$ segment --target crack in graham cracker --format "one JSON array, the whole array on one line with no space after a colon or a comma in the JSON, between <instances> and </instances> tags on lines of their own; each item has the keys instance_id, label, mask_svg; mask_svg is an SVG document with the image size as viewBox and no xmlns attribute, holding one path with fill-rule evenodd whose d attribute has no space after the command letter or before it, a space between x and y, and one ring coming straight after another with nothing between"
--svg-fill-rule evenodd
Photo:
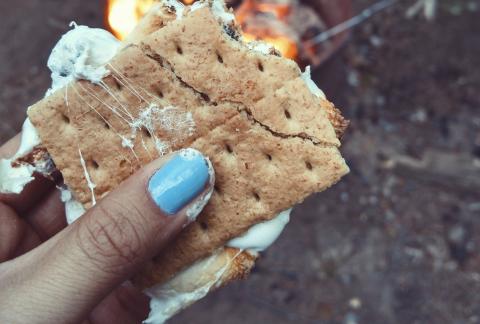
<instances>
[{"instance_id":1,"label":"crack in graham cracker","mask_svg":"<svg viewBox=\"0 0 480 324\"><path fill-rule=\"evenodd\" d=\"M180 29L178 21L174 21L158 31L149 35L141 42L142 50L161 64L167 64L181 80L198 92L203 94L207 93L212 101L217 102L224 100L244 104L255 119L279 134L306 134L316 141L340 145L335 133L331 128L331 124L322 123L314 114L324 114L328 112L317 109L320 99L316 98L306 89L297 65L292 61L272 56L268 56L250 51L238 42L230 40L214 17L208 14L209 8L202 8L181 19L186 22ZM300 102L289 102L290 93L297 90L302 93L294 99ZM284 111L281 107L284 103L290 111L285 110L285 114L292 115L290 120L281 117ZM274 101L279 107L270 107L274 96L280 98ZM224 91L216 90L218 83L223 85ZM198 63L192 63L192 58L196 59ZM197 69L196 73L189 73L193 69ZM204 28L193 28L200 25Z\"/></svg>"},{"instance_id":2,"label":"crack in graham cracker","mask_svg":"<svg viewBox=\"0 0 480 324\"><path fill-rule=\"evenodd\" d=\"M292 134L287 134L275 131L267 125L256 119L248 107L241 102L231 101L227 100L220 101L230 103L237 105L237 109L239 113L243 112L247 114L249 120L260 125L274 136L282 138L299 138L310 141L316 145L321 145L325 147L337 147L338 145L332 143L324 142L314 138L306 133ZM191 89L191 90L199 95L205 103L209 103L211 101L204 98L207 97L208 99L208 94L202 92L196 89L183 80L182 78L175 73L175 70L166 58L162 57L160 54L156 53L146 44L141 43L138 47L147 57L151 59L157 63L163 68L170 70L173 74L180 82L184 86Z\"/></svg>"},{"instance_id":3,"label":"crack in graham cracker","mask_svg":"<svg viewBox=\"0 0 480 324\"><path fill-rule=\"evenodd\" d=\"M88 206L91 199L78 158L77 147L81 149L89 172L96 186L95 191L100 198L145 164L157 157L152 139L136 138L131 151L123 146L119 135L125 136L131 133L130 126L110 108L122 101L133 116L138 117L150 103L155 103L160 107L175 106L181 111L192 113L196 126L194 134L178 139L175 135L159 128L153 135L166 143L173 143L169 149L173 151L185 147L194 147L210 158L216 173L216 191L197 221L188 226L162 255L150 262L141 274L135 278L136 283L144 287L167 280L184 268L222 246L229 240L244 233L252 225L272 218L281 211L301 201L313 192L322 191L339 180L349 170L337 149L339 143L323 102L313 96L301 78L299 69L293 62L273 56L266 56L252 51L227 38L209 8L196 10L179 21L173 21L142 40L162 56L175 72L155 62L136 46L125 47L109 64L112 73L103 80L105 88L82 80L71 84L67 104L64 97L65 88L34 105L29 114L51 156L77 199ZM312 138L306 138L298 135L299 128ZM291 120L282 112L285 108L291 113ZM223 57L223 65L216 58L220 53ZM262 72L257 66L262 63Z\"/></svg>"}]
</instances>

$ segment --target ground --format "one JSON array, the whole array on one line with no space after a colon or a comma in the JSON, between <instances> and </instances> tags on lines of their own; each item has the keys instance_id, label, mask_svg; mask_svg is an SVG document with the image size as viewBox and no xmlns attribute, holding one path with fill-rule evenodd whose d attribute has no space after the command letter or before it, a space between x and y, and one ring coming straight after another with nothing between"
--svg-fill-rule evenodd
<instances>
[{"instance_id":1,"label":"ground","mask_svg":"<svg viewBox=\"0 0 480 324\"><path fill-rule=\"evenodd\" d=\"M480 31L479 6L476 1L442 0L434 21L428 22L420 16L408 20L404 14L412 1L404 1L357 28L345 48L315 76L326 89L328 94L352 122L344 138L342 151L351 169L351 174L331 189L308 199L294 211L291 223L276 244L266 252L247 281L237 283L212 294L171 321L179 323L480 323ZM20 130L26 107L42 97L50 82L45 64L50 50L70 20L102 27L102 2L86 1L22 0L24 1L0 1L0 142L7 139ZM353 0L357 11L374 2L370 0Z\"/></svg>"}]
</instances>

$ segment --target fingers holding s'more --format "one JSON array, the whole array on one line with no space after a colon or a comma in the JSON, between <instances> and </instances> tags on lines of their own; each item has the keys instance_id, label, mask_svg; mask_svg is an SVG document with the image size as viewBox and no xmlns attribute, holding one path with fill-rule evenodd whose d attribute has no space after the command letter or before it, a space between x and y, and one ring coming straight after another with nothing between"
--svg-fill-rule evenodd
<instances>
[{"instance_id":1,"label":"fingers holding s'more","mask_svg":"<svg viewBox=\"0 0 480 324\"><path fill-rule=\"evenodd\" d=\"M41 240L44 241L55 235L67 226L65 206L61 199L61 192L58 190L52 190L39 202L23 215L24 220L27 222L38 235Z\"/></svg>"}]
</instances>

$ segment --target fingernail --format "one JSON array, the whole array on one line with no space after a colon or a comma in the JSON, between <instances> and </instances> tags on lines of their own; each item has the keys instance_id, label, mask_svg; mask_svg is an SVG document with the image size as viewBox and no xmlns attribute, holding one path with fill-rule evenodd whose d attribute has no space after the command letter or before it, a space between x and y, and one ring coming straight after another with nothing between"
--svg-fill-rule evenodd
<instances>
[{"instance_id":1,"label":"fingernail","mask_svg":"<svg viewBox=\"0 0 480 324\"><path fill-rule=\"evenodd\" d=\"M201 153L193 149L185 149L177 153L150 178L148 185L148 190L153 200L160 209L168 215L174 215L198 196L205 188L209 180L209 167L206 159Z\"/></svg>"}]
</instances>

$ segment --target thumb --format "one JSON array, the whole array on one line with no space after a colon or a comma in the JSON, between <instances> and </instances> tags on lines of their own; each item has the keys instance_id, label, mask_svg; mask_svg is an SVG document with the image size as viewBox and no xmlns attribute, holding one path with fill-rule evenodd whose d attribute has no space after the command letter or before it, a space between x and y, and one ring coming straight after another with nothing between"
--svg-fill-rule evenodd
<instances>
[{"instance_id":1,"label":"thumb","mask_svg":"<svg viewBox=\"0 0 480 324\"><path fill-rule=\"evenodd\" d=\"M29 292L42 291L41 300L33 303L40 307L40 316L48 317L36 322L70 322L80 320L100 301L118 285L129 278L149 259L160 252L173 237L190 222L194 220L208 200L213 189L214 175L210 162L199 152L188 148L161 160L154 161L128 179L76 222L59 235L55 243L47 242L48 254L34 253L43 257L35 274L36 279L31 281L35 287L29 286ZM41 311L42 305L51 309L50 312Z\"/></svg>"},{"instance_id":2,"label":"thumb","mask_svg":"<svg viewBox=\"0 0 480 324\"><path fill-rule=\"evenodd\" d=\"M207 202L213 189L214 175L210 162L194 149L181 150L165 159L152 163L130 178L81 218L71 234L65 240L70 248L69 253L77 257L82 267L93 271L98 282L101 274L108 283L113 280L122 281L132 275L139 266L154 256L183 228L195 218ZM197 208L199 203L203 203L201 208Z\"/></svg>"}]
</instances>

